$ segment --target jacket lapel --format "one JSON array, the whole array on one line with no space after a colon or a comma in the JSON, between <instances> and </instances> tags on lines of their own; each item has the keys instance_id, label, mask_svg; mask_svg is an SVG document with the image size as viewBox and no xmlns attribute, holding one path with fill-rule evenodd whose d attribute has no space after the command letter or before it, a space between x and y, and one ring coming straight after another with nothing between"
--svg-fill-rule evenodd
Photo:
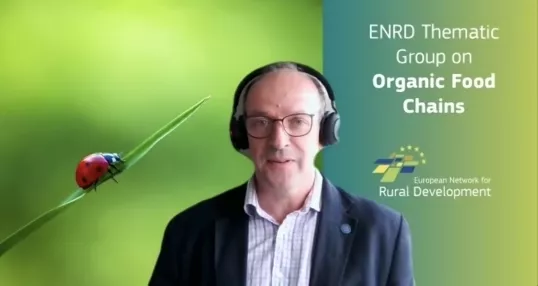
<instances>
[{"instance_id":1,"label":"jacket lapel","mask_svg":"<svg viewBox=\"0 0 538 286\"><path fill-rule=\"evenodd\" d=\"M228 286L242 286L246 285L246 264L248 241L248 217L243 210L243 204L246 187L246 184L232 194L232 197L226 200L219 207L221 214L220 218L216 221L215 228L215 261L216 281L217 285Z\"/></svg>"},{"instance_id":2,"label":"jacket lapel","mask_svg":"<svg viewBox=\"0 0 538 286\"><path fill-rule=\"evenodd\" d=\"M322 204L321 211L318 218L315 243L314 241L310 286L340 285L347 261L353 239L357 229L357 220L347 214L347 210L349 202L342 198L336 187L324 177L322 192Z\"/></svg>"}]
</instances>

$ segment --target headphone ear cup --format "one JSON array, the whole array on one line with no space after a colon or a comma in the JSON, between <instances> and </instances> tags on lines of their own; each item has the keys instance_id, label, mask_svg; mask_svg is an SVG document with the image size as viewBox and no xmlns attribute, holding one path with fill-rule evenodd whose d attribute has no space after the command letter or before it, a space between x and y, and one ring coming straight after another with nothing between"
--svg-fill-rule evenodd
<instances>
[{"instance_id":1,"label":"headphone ear cup","mask_svg":"<svg viewBox=\"0 0 538 286\"><path fill-rule=\"evenodd\" d=\"M324 146L329 146L338 143L339 139L340 117L338 113L332 112L330 113L326 113L321 123L320 130L320 143Z\"/></svg>"},{"instance_id":2,"label":"headphone ear cup","mask_svg":"<svg viewBox=\"0 0 538 286\"><path fill-rule=\"evenodd\" d=\"M234 148L238 151L244 150L248 149L248 140L246 131L243 118L242 116L238 119L232 119L230 123L230 136L231 142Z\"/></svg>"}]
</instances>

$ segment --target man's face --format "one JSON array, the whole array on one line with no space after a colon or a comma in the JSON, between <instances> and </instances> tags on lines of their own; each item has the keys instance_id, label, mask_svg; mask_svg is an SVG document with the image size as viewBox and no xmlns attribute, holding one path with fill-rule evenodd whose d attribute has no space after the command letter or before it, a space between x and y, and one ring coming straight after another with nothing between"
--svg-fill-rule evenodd
<instances>
[{"instance_id":1,"label":"man's face","mask_svg":"<svg viewBox=\"0 0 538 286\"><path fill-rule=\"evenodd\" d=\"M251 87L245 103L245 109L247 117L247 129L252 136L249 136L249 145L251 156L256 168L256 174L273 186L289 186L302 181L304 173L312 170L315 158L321 147L319 143L319 129L321 101L318 90L310 78L306 75L297 71L287 70L281 70L266 75ZM251 137L261 134L265 128L267 137L263 138L257 138ZM272 121L270 120L288 118L284 121Z\"/></svg>"}]
</instances>

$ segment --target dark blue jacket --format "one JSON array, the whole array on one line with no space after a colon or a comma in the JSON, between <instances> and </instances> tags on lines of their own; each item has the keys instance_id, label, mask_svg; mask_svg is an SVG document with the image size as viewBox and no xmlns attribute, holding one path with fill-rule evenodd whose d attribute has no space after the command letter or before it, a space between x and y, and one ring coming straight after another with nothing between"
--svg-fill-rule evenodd
<instances>
[{"instance_id":1,"label":"dark blue jacket","mask_svg":"<svg viewBox=\"0 0 538 286\"><path fill-rule=\"evenodd\" d=\"M402 215L389 208L367 199L353 196L333 185L324 177L322 193L322 206L314 244L310 286L414 286L414 280L410 231L407 222ZM243 206L246 189L246 183L212 198L201 202L180 213L171 219L165 230L161 249L152 275L149 282L149 286L170 286L174 285L195 286L246 286L246 267L248 224L248 217L244 211Z\"/></svg>"}]
</instances>

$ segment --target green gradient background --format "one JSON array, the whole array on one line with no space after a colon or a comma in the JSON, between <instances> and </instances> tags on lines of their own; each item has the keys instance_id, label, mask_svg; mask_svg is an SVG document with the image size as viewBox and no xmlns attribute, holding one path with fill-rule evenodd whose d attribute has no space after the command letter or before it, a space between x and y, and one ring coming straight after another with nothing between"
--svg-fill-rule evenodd
<instances>
[{"instance_id":1,"label":"green gradient background","mask_svg":"<svg viewBox=\"0 0 538 286\"><path fill-rule=\"evenodd\" d=\"M74 168L81 157L95 151L127 151L179 113L210 93L213 97L203 108L129 171L119 177L120 184L107 183L0 258L0 286L63 285L146 285L159 248L163 230L170 217L184 208L244 181L251 171L250 163L231 149L227 131L232 92L244 73L271 60L289 59L302 61L323 69L334 85L343 119L342 144L325 150L325 173L349 191L387 204L405 213L413 230L416 274L419 285L448 286L536 286L537 253L536 116L536 3L528 0L517 7L505 1L493 5L485 0L436 4L424 1L390 2L326 1L324 9L324 41L322 50L322 4L311 1L229 1L225 4L214 1L87 1L49 1L45 4L34 1L3 1L0 5L0 126L4 135L0 137L0 239L62 200L74 190ZM494 197L489 199L380 199L376 193L379 178L371 175L374 160L408 144L417 145L427 153L428 168L418 170L421 176L491 176ZM370 88L370 78L376 71L401 75L429 73L436 68L395 65L393 53L398 47L447 52L463 50L473 52L475 63L464 69L448 65L438 70L445 75L459 70L471 74L496 71L499 87L493 91L416 91L398 95ZM500 26L502 39L496 42L367 41L368 23L431 22L447 25L475 25L488 23ZM462 116L413 116L402 114L401 103L404 97L416 96L425 99L447 98L466 101L467 112Z\"/></svg>"},{"instance_id":2,"label":"green gradient background","mask_svg":"<svg viewBox=\"0 0 538 286\"><path fill-rule=\"evenodd\" d=\"M218 3L213 1L142 1L3 1L0 5L0 129L0 240L61 201L75 189L74 172L79 159L89 153L101 151L128 151L179 113L209 94L213 97L188 121L163 141L132 169L119 177L119 184L107 183L0 258L0 286L146 285L159 249L164 228L170 218L184 208L243 182L251 172L251 164L231 148L227 130L233 91L241 78L253 68L273 60L294 59L321 68L322 56L321 3L310 1L245 1Z\"/></svg>"},{"instance_id":3,"label":"green gradient background","mask_svg":"<svg viewBox=\"0 0 538 286\"><path fill-rule=\"evenodd\" d=\"M389 205L403 212L409 221L413 234L416 275L418 285L437 286L526 286L537 285L537 88L537 2L532 0L518 1L517 5L506 0L493 2L484 0L470 1L327 1L324 7L324 71L335 88L342 117L342 142L338 147L328 149L324 155L324 167L328 176L347 189ZM375 160L391 153L408 144L419 146L426 154L428 164L417 171L416 176L486 176L492 178L493 198L465 198L456 200L437 198L380 198L377 194L380 176L372 175ZM368 41L368 28L370 23L400 23L419 24L432 22L444 26L474 26L485 24L499 26L501 30L501 41L425 41L418 39L407 41ZM445 75L458 72L476 76L492 72L497 73L497 89L480 91L466 90L423 90L397 94L389 90L375 90L370 83L373 75L380 72L389 75L407 76L434 73ZM441 68L412 65L405 66L395 63L395 52L400 47L425 51L471 51L474 56L474 64L467 66L447 65ZM401 108L403 99L417 96L423 100L437 100L440 96L446 100L464 101L467 111L462 115L406 115ZM406 179L402 178L394 186L402 186L412 182L412 175Z\"/></svg>"}]
</instances>

